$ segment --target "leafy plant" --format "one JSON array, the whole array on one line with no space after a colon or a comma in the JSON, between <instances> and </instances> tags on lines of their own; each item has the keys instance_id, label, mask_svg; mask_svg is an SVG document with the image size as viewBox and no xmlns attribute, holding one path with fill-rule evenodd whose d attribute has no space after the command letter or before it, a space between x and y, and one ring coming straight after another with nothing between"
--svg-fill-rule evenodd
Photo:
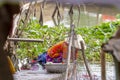
<instances>
[{"instance_id":1,"label":"leafy plant","mask_svg":"<svg viewBox=\"0 0 120 80\"><path fill-rule=\"evenodd\" d=\"M98 61L100 60L100 52L99 54L102 43L107 42L105 41L109 41L108 40L115 32L120 24L120 22L118 21L116 22L111 22L103 23L99 25L90 27L77 27L76 30L77 33L82 35L86 43L87 47L86 51L86 55L88 59L88 60L95 61L93 60ZM111 61L112 58L108 55L107 56L107 60L110 61Z\"/></svg>"},{"instance_id":2,"label":"leafy plant","mask_svg":"<svg viewBox=\"0 0 120 80\"><path fill-rule=\"evenodd\" d=\"M24 28L24 30L21 36L21 37L28 38L42 39L45 41L42 43L26 43L20 42L18 45L17 51L18 55L21 59L21 57L23 58L27 57L31 58L38 55L39 54L45 51L47 51L48 48L54 44L62 40L64 40L66 32L70 31L69 30L69 28L66 28L66 27L62 25L53 27L48 27L47 25L41 26L38 21L39 20L33 20L31 19L27 25L29 27ZM114 22L109 22L100 24L100 25L88 27L79 27L79 26L75 28L76 33L82 35L86 43L87 49L85 51L86 55L88 60L93 61L99 61L100 59L100 54L99 54L102 43L106 42L109 38L110 37L114 34L117 29L120 24L120 22L118 21ZM107 60L110 61L111 61L111 58L108 54L107 56ZM20 30L22 29L20 26Z\"/></svg>"},{"instance_id":3,"label":"leafy plant","mask_svg":"<svg viewBox=\"0 0 120 80\"><path fill-rule=\"evenodd\" d=\"M27 38L38 39L42 39L45 41L42 43L34 43L36 42L30 43L25 42L23 43L24 42L19 42L17 51L19 58L26 58L24 57L33 58L35 56L36 56L41 53L45 51L47 51L48 48L54 44L62 40L64 40L66 32L68 29L65 27L61 25L62 26L56 27L58 26L54 27L48 27L47 25L43 26L40 25L38 21L39 20L33 20L31 19L28 23L26 28L24 28L24 29L21 36L19 37ZM21 26L19 30L23 29L21 28Z\"/></svg>"}]
</instances>

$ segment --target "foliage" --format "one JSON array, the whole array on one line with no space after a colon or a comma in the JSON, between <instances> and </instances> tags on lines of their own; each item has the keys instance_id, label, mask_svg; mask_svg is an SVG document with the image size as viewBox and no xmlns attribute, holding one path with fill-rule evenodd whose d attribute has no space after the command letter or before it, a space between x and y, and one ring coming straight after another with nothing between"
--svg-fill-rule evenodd
<instances>
[{"instance_id":1,"label":"foliage","mask_svg":"<svg viewBox=\"0 0 120 80\"><path fill-rule=\"evenodd\" d=\"M19 58L26 58L24 57L33 58L35 56L36 56L41 53L45 51L47 51L48 48L59 41L64 40L64 39L66 32L68 29L61 25L62 26L54 27L48 27L47 25L41 26L40 25L38 21L39 20L34 20L32 19L28 22L27 27L25 27L22 33L21 37L26 38L42 39L45 41L42 43L34 43L36 42L30 43L20 42L18 45L17 53L18 53ZM22 27L22 22L21 25ZM20 28L19 30L21 30Z\"/></svg>"},{"instance_id":2,"label":"foliage","mask_svg":"<svg viewBox=\"0 0 120 80\"><path fill-rule=\"evenodd\" d=\"M38 21L39 20L35 20L31 19L27 25L29 27L24 28L24 32L23 32L21 37L32 38L42 39L45 41L42 43L24 43L20 42L18 45L17 54L18 52L19 57L23 57L21 58L27 57L31 58L38 55L39 54L45 51L51 46L56 43L62 40L64 40L66 32L70 31L68 30L70 29L63 26L63 25L52 27L48 27L47 25L41 26L40 25ZM102 44L103 43L107 41L113 34L117 29L117 28L120 23L119 21L115 22L111 22L103 23L99 25L90 27L79 27L79 26L75 28L76 33L82 35L86 43L87 47L86 52L85 50L87 58L87 59L91 61L99 61L100 59L100 48ZM111 61L111 58L108 54L107 56L107 60L110 61Z\"/></svg>"},{"instance_id":3,"label":"foliage","mask_svg":"<svg viewBox=\"0 0 120 80\"><path fill-rule=\"evenodd\" d=\"M100 60L100 52L99 54L102 43L106 42L113 34L113 32L114 34L120 24L119 20L118 22L111 22L103 23L99 25L90 27L81 27L83 28L80 27L76 28L76 31L77 33L82 35L87 45L86 54L87 58L92 61L95 61L93 60L98 61ZM107 56L107 60L110 61L112 60L110 56L108 54Z\"/></svg>"},{"instance_id":4,"label":"foliage","mask_svg":"<svg viewBox=\"0 0 120 80\"><path fill-rule=\"evenodd\" d=\"M118 19L120 19L120 14L117 14L116 17Z\"/></svg>"}]
</instances>

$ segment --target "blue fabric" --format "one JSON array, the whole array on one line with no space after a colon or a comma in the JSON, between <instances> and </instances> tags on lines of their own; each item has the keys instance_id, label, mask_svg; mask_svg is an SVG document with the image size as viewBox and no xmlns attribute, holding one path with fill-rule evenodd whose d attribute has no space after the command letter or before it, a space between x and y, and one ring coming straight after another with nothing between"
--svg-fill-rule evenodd
<instances>
[{"instance_id":1,"label":"blue fabric","mask_svg":"<svg viewBox=\"0 0 120 80\"><path fill-rule=\"evenodd\" d=\"M42 62L43 66L46 62L46 60L47 52L44 52L38 56L38 61L41 62Z\"/></svg>"}]
</instances>

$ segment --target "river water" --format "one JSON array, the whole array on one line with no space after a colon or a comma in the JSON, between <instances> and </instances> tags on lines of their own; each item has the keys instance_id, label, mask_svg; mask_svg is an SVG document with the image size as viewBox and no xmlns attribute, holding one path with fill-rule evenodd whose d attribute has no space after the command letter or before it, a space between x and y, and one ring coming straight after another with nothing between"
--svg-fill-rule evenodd
<instances>
[{"instance_id":1,"label":"river water","mask_svg":"<svg viewBox=\"0 0 120 80\"><path fill-rule=\"evenodd\" d=\"M60 76L60 74L55 74L51 73L53 74L48 74L46 70L43 70L41 66L40 65L38 70L34 69L36 70L21 70L20 72L16 72L16 74L14 74L14 76L15 80L49 80L51 78L52 80L52 78ZM100 64L91 64L89 65L93 80L101 80L101 68ZM77 68L77 80L90 80L85 66L83 65L85 64L79 64ZM112 63L106 63L106 80L115 80L115 75L114 64Z\"/></svg>"},{"instance_id":2,"label":"river water","mask_svg":"<svg viewBox=\"0 0 120 80\"><path fill-rule=\"evenodd\" d=\"M92 76L93 80L101 80L101 68L100 64L91 64L89 65ZM107 79L105 80L115 80L115 73L114 64L112 63L106 63L106 77ZM80 66L79 66L78 70L80 78L77 80L89 80L88 76L87 71L84 65Z\"/></svg>"}]
</instances>

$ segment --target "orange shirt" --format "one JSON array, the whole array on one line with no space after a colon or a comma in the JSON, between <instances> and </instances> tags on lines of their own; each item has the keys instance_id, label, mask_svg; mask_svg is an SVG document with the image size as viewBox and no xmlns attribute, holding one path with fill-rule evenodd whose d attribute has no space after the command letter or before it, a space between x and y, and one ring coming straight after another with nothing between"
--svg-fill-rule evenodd
<instances>
[{"instance_id":1,"label":"orange shirt","mask_svg":"<svg viewBox=\"0 0 120 80\"><path fill-rule=\"evenodd\" d=\"M65 58L67 58L67 56L68 44L64 41L62 41L54 45L50 48L49 48L47 53L51 58L55 58L61 55L59 54L62 53L62 57ZM76 52L77 54L77 51ZM72 55L72 54L71 53L71 55Z\"/></svg>"}]
</instances>

